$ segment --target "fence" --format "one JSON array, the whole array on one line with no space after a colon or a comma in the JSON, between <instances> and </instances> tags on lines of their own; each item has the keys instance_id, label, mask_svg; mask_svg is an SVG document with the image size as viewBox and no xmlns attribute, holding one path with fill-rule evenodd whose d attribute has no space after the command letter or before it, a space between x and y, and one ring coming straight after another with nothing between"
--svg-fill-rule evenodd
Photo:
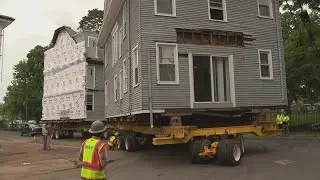
<instances>
[{"instance_id":1,"label":"fence","mask_svg":"<svg viewBox=\"0 0 320 180\"><path fill-rule=\"evenodd\" d=\"M309 131L316 130L318 126L319 129L320 127L320 111L318 110L314 110L310 111L292 111L290 114L290 130L293 131Z\"/></svg>"}]
</instances>

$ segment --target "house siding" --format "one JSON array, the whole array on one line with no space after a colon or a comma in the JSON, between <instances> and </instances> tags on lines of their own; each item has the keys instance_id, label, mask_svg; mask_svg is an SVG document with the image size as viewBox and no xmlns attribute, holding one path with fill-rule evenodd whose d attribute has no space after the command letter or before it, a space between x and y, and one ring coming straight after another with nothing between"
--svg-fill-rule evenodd
<instances>
[{"instance_id":1,"label":"house siding","mask_svg":"<svg viewBox=\"0 0 320 180\"><path fill-rule=\"evenodd\" d=\"M189 62L187 57L179 57L179 73L180 83L177 85L157 85L156 54L156 42L176 42L176 32L175 28L223 30L241 32L252 35L256 39L252 45L247 45L242 48L216 46L196 45L178 44L178 52L182 54L192 53L233 55L234 69L235 97L235 102L237 107L259 106L272 106L285 105L287 97L286 92L285 74L282 42L281 27L277 26L275 17L279 19L279 5L278 1L273 0L273 19L262 18L258 17L257 1L236 1L226 0L227 6L227 18L228 22L218 22L209 20L207 0L176 0L176 9L177 17L156 16L154 12L154 1L141 0L141 42L142 56L141 60L142 94L143 109L149 109L148 88L148 55L151 62L152 82L153 109L158 110L172 108L190 108ZM264 80L260 79L259 63L258 56L258 49L270 49L272 52L273 74L274 80ZM280 32L279 40L277 36L277 30L281 31ZM278 48L280 43L280 59ZM282 62L282 68L280 71L280 61ZM282 74L282 85L280 74Z\"/></svg>"},{"instance_id":2,"label":"house siding","mask_svg":"<svg viewBox=\"0 0 320 180\"><path fill-rule=\"evenodd\" d=\"M127 10L130 6L130 22L129 19L129 13L127 13L127 34L123 40L121 49L122 49L121 57L114 65L112 62L112 41L111 34L109 34L105 45L105 82L107 82L105 95L106 99L105 110L105 118L121 115L142 110L142 87L140 83L137 87L133 88L133 81L132 70L131 53L134 47L138 45L140 52L141 50L141 46L140 41L141 37L140 28L140 1L132 0L126 0ZM119 75L120 70L123 69L123 61L126 59L129 64L128 75L129 81L128 88L128 92L123 95L122 99L115 102L114 99L114 78L117 73ZM117 23L119 29L122 25L122 7L116 18L115 23L110 23L113 27ZM141 75L140 71L141 67L141 62L139 62L139 82L141 82ZM139 51L139 60L141 55Z\"/></svg>"}]
</instances>

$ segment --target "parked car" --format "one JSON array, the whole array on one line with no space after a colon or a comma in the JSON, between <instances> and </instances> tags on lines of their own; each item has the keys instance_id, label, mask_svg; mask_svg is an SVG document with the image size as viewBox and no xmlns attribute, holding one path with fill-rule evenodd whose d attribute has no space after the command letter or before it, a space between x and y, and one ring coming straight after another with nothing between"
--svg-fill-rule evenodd
<instances>
[{"instance_id":1,"label":"parked car","mask_svg":"<svg viewBox=\"0 0 320 180\"><path fill-rule=\"evenodd\" d=\"M26 123L28 124L24 124L21 128L20 133L21 131L21 136L28 135L28 136L32 136L40 134L42 134L42 127L41 129L40 125L33 123Z\"/></svg>"}]
</instances>

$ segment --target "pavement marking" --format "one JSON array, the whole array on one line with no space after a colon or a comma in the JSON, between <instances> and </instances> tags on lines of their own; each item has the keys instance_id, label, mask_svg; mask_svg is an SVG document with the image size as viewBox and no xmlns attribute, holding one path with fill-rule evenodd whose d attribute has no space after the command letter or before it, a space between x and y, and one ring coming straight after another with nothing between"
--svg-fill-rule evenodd
<instances>
[{"instance_id":1,"label":"pavement marking","mask_svg":"<svg viewBox=\"0 0 320 180\"><path fill-rule=\"evenodd\" d=\"M283 166L290 164L294 162L295 161L287 160L277 160L279 161L275 161L273 162L281 165L285 165Z\"/></svg>"}]
</instances>

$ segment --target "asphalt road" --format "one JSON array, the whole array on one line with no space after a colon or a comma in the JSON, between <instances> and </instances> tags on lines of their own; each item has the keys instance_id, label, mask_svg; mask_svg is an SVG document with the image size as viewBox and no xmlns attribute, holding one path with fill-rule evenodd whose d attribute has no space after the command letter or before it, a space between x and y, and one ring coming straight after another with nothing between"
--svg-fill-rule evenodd
<instances>
[{"instance_id":1,"label":"asphalt road","mask_svg":"<svg viewBox=\"0 0 320 180\"><path fill-rule=\"evenodd\" d=\"M107 166L106 174L109 180L125 180L129 179L150 180L171 180L190 179L227 180L281 180L285 179L296 180L316 180L320 179L319 163L320 159L320 142L315 140L308 140L254 139L245 140L246 152L240 165L236 167L223 166L212 163L203 165L194 165L189 163L186 147L182 145L176 146L167 146L145 150L133 153L129 153L121 151L110 151L108 157L117 161ZM66 169L37 175L35 179L69 179L67 180L79 179L80 169ZM76 148L59 147L65 150L58 157L64 156L76 158L78 150L76 146L82 142L76 138L75 140L64 140L54 141L58 144L74 146ZM26 142L31 139L28 137L20 137L18 133L4 132L0 132L0 140L3 139L15 141ZM5 166L6 162L0 164L0 170L2 165Z\"/></svg>"}]
</instances>

